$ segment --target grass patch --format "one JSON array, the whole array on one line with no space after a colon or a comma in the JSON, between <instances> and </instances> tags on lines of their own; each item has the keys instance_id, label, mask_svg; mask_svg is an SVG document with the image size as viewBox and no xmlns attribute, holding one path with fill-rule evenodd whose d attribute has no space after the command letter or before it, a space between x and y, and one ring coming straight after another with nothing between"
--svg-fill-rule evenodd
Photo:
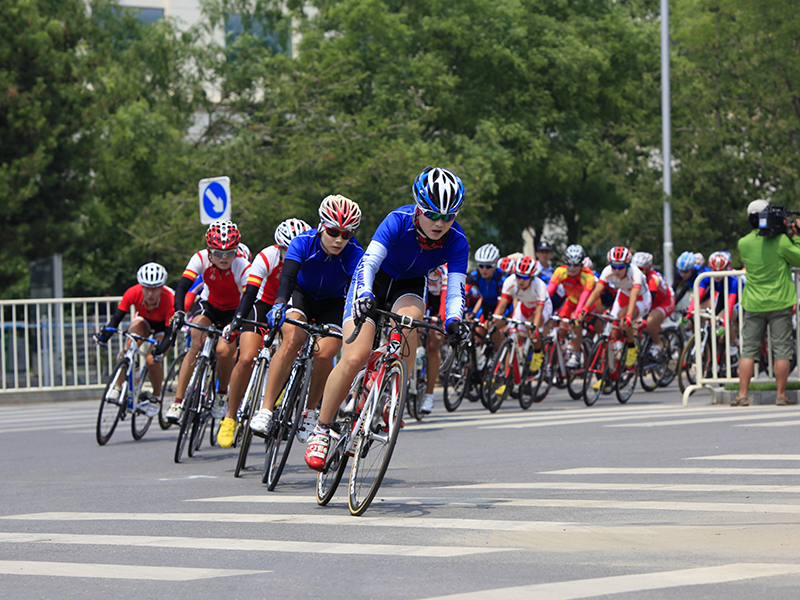
<instances>
[{"instance_id":1,"label":"grass patch","mask_svg":"<svg viewBox=\"0 0 800 600\"><path fill-rule=\"evenodd\" d=\"M751 382L749 386L749 391L776 391L777 387L775 381L763 382ZM800 381L788 381L786 388L788 390L800 390ZM732 383L724 386L724 389L730 391L739 391L739 383Z\"/></svg>"}]
</instances>

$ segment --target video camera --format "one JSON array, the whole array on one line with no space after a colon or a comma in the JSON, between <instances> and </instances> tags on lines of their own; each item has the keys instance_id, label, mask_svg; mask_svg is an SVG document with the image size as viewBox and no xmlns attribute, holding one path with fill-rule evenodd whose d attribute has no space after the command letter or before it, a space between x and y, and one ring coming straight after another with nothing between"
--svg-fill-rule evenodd
<instances>
[{"instance_id":1,"label":"video camera","mask_svg":"<svg viewBox=\"0 0 800 600\"><path fill-rule=\"evenodd\" d=\"M800 211L791 211L782 206L769 206L763 211L757 213L758 227L758 235L768 237L774 237L783 233L788 233L789 228L794 216L800 215Z\"/></svg>"}]
</instances>

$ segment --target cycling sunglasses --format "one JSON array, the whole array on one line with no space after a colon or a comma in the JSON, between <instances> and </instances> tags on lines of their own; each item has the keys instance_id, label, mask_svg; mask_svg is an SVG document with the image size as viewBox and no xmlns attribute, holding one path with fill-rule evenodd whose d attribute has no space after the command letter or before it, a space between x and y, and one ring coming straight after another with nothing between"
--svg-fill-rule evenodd
<instances>
[{"instance_id":1,"label":"cycling sunglasses","mask_svg":"<svg viewBox=\"0 0 800 600\"><path fill-rule=\"evenodd\" d=\"M456 217L458 213L449 213L445 214L431 211L422 211L422 215L431 220L436 221L441 220L445 222L449 222L453 221Z\"/></svg>"},{"instance_id":2,"label":"cycling sunglasses","mask_svg":"<svg viewBox=\"0 0 800 600\"><path fill-rule=\"evenodd\" d=\"M350 231L333 228L324 227L326 234L333 238L336 238L341 236L343 240L348 240L352 238L354 234Z\"/></svg>"},{"instance_id":3,"label":"cycling sunglasses","mask_svg":"<svg viewBox=\"0 0 800 600\"><path fill-rule=\"evenodd\" d=\"M613 265L612 263L611 267L615 270L623 270L628 268L628 265Z\"/></svg>"},{"instance_id":4,"label":"cycling sunglasses","mask_svg":"<svg viewBox=\"0 0 800 600\"><path fill-rule=\"evenodd\" d=\"M479 269L488 269L493 268L496 266L493 264L479 264L477 265Z\"/></svg>"},{"instance_id":5,"label":"cycling sunglasses","mask_svg":"<svg viewBox=\"0 0 800 600\"><path fill-rule=\"evenodd\" d=\"M214 249L209 249L210 254L217 258L222 259L230 259L235 257L237 250L235 249L228 250L226 251Z\"/></svg>"},{"instance_id":6,"label":"cycling sunglasses","mask_svg":"<svg viewBox=\"0 0 800 600\"><path fill-rule=\"evenodd\" d=\"M527 276L516 274L515 277L520 280L526 281L531 279L531 276Z\"/></svg>"}]
</instances>

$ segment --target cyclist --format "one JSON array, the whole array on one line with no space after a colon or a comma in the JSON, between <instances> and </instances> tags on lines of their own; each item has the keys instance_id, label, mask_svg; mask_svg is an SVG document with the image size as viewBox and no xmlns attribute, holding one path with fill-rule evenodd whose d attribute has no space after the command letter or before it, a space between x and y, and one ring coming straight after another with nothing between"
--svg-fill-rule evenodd
<instances>
[{"instance_id":1,"label":"cyclist","mask_svg":"<svg viewBox=\"0 0 800 600\"><path fill-rule=\"evenodd\" d=\"M626 367L631 368L636 363L638 356L638 351L634 342L632 323L637 317L645 315L649 312L652 300L645 276L639 268L631 264L632 254L628 248L621 246L610 248L607 254L609 264L603 270L586 304L591 307L600 297L606 285L614 284L618 290L611 311L611 316L620 320L628 345L626 356ZM611 335L616 338L620 334L616 329ZM582 320L586 315L587 311L584 307L582 314Z\"/></svg>"},{"instance_id":2,"label":"cyclist","mask_svg":"<svg viewBox=\"0 0 800 600\"><path fill-rule=\"evenodd\" d=\"M573 327L574 336L572 341L573 351L566 363L566 367L572 369L580 367L582 358L582 327L579 318L589 296L594 288L596 280L591 268L584 266L584 261L587 257L582 246L574 244L568 247L565 252L565 264L555 269L547 287L548 294L552 298L559 286L563 286L566 293L566 299L558 313L559 317L575 320ZM559 336L563 338L566 334L569 326L562 322L560 326ZM589 306L588 310L593 313L600 309L599 301L593 306Z\"/></svg>"},{"instance_id":3,"label":"cyclist","mask_svg":"<svg viewBox=\"0 0 800 600\"><path fill-rule=\"evenodd\" d=\"M722 317L724 324L729 318L734 328L737 320L735 309L738 302L739 285L737 276L729 276L728 281L728 311L726 315L724 305L724 286L723 277L713 277L715 282L713 298L710 293L712 277L704 278L699 285L701 307L713 307L716 315ZM730 270L731 256L728 251L720 251L712 253L709 257L708 262L711 271L717 272ZM695 309L693 298L687 310L686 318L691 319Z\"/></svg>"},{"instance_id":4,"label":"cyclist","mask_svg":"<svg viewBox=\"0 0 800 600\"><path fill-rule=\"evenodd\" d=\"M318 227L298 234L289 243L274 305L266 316L270 327L282 327L283 340L271 362L262 405L249 424L253 432L263 436L269 427L275 403L290 374L293 362L306 339L307 333L299 327L283 323L286 316L305 322L313 322L341 332L346 289L364 250L353 235L361 220L361 212L357 203L341 195L330 195L323 199L318 211L320 220ZM326 381L333 367L333 359L341 348L341 340L334 337L321 337L317 343L308 397L307 412L303 418L301 439L309 434L315 423L313 412L317 407Z\"/></svg>"},{"instance_id":5,"label":"cyclist","mask_svg":"<svg viewBox=\"0 0 800 600\"><path fill-rule=\"evenodd\" d=\"M221 422L217 440L221 448L229 448L233 443L236 432L236 417L238 409L253 370L254 362L263 341L263 333L250 324L242 325L242 318L266 323L267 315L275 302L284 258L291 240L301 233L312 229L307 223L299 219L291 218L280 223L274 233L275 244L261 250L252 263L247 280L247 286L233 317L229 329L229 337L235 336L241 329L238 339L239 355L231 376L227 415Z\"/></svg>"},{"instance_id":6,"label":"cyclist","mask_svg":"<svg viewBox=\"0 0 800 600\"><path fill-rule=\"evenodd\" d=\"M530 365L530 370L533 374L540 368L543 361L541 335L549 330L549 320L553 310L552 302L547 292L547 285L536 274L541 268L537 260L530 256L522 256L515 261L513 274L504 281L501 297L493 314L495 320L502 320L506 310L510 303L514 302L514 309L512 315L514 319L530 321L534 324L534 329L527 331L534 344L534 349Z\"/></svg>"},{"instance_id":7,"label":"cyclist","mask_svg":"<svg viewBox=\"0 0 800 600\"><path fill-rule=\"evenodd\" d=\"M435 400L434 395L435 384L437 380L440 363L440 350L441 340L438 333L429 330L426 340L426 373L428 373L426 391L420 409L421 414L428 414L432 412ZM426 315L433 317L440 317L442 313L441 299L442 291L446 288L447 272L447 266L443 265L428 273L428 281L426 303Z\"/></svg>"},{"instance_id":8,"label":"cyclist","mask_svg":"<svg viewBox=\"0 0 800 600\"><path fill-rule=\"evenodd\" d=\"M455 219L464 202L464 183L451 171L444 168L426 167L415 179L412 189L415 204L394 209L378 226L351 282L345 307L343 331L347 337L355 330L357 322L363 324L358 337L343 349L342 355L326 384L319 420L305 452L305 460L311 469L321 470L324 465L329 443L330 425L357 374L364 366L371 352L378 317L373 308L389 305L392 311L421 320L425 310L426 275L429 271L446 263L448 267L448 282L445 303L445 327L450 342L454 342L466 335L462 328L465 288L469 249L465 234ZM402 353L409 373L413 372L418 337L415 330L410 330Z\"/></svg>"},{"instance_id":9,"label":"cyclist","mask_svg":"<svg viewBox=\"0 0 800 600\"><path fill-rule=\"evenodd\" d=\"M501 294L506 276L497 266L500 261L499 250L492 244L487 244L478 248L474 255L478 268L469 274L467 282L472 285L472 293L477 298L477 302L472 309L473 314L478 318L481 324L485 323L495 311ZM475 329L477 340L483 339L487 331L485 327L479 326ZM493 340L496 348L502 341L502 332L495 330Z\"/></svg>"},{"instance_id":10,"label":"cyclist","mask_svg":"<svg viewBox=\"0 0 800 600\"><path fill-rule=\"evenodd\" d=\"M137 311L127 330L144 337L152 337L160 342L146 358L148 374L153 390L153 398L160 398L163 378L162 356L167 350L169 346L162 346L163 341L171 339L169 322L173 314L174 293L170 288L166 287L167 273L166 269L158 263L152 262L140 267L137 272L137 284L127 289L114 313L104 329L93 336L96 343L104 346L133 305ZM119 400L122 383L122 377L107 393L108 400ZM151 417L156 415L159 410L158 404L154 402L143 406L146 416Z\"/></svg>"},{"instance_id":11,"label":"cyclist","mask_svg":"<svg viewBox=\"0 0 800 600\"><path fill-rule=\"evenodd\" d=\"M237 226L232 221L217 221L210 224L206 233L207 248L199 251L192 256L176 288L173 327L175 331L181 328L186 320L185 305L185 295L197 278L202 275L205 287L199 303L199 313L194 316L193 322L198 325L222 328L231 322L242 294L250 264L239 252L238 246L241 236ZM227 393L236 347L221 337L216 347L218 391L212 417L220 420L227 411ZM182 411L182 401L204 339L203 335L192 335L188 357L182 363L176 388L176 397L166 414L168 421L178 422Z\"/></svg>"},{"instance_id":12,"label":"cyclist","mask_svg":"<svg viewBox=\"0 0 800 600\"><path fill-rule=\"evenodd\" d=\"M685 251L677 258L676 263L677 277L673 287L675 294L675 300L676 304L680 302L683 297L687 292L691 294L696 277L701 273L707 272L711 269L704 267L701 260L698 266L698 253Z\"/></svg>"},{"instance_id":13,"label":"cyclist","mask_svg":"<svg viewBox=\"0 0 800 600\"><path fill-rule=\"evenodd\" d=\"M652 267L653 263L653 255L646 252L638 252L633 255L632 264L638 267L646 277L652 300L651 310L646 316L646 329L653 342L650 347L650 353L653 358L658 358L661 346L660 333L662 322L674 312L675 300L673 289L668 285L663 275Z\"/></svg>"}]
</instances>

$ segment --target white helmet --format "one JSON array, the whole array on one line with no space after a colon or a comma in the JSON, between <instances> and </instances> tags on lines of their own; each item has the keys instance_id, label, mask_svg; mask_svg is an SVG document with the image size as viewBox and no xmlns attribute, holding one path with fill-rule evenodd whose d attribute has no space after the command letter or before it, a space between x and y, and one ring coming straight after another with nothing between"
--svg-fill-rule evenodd
<instances>
[{"instance_id":1,"label":"white helmet","mask_svg":"<svg viewBox=\"0 0 800 600\"><path fill-rule=\"evenodd\" d=\"M300 219L290 218L279 224L275 231L275 240L278 245L284 247L288 247L292 239L301 233L310 229L311 229L310 225Z\"/></svg>"},{"instance_id":2,"label":"white helmet","mask_svg":"<svg viewBox=\"0 0 800 600\"><path fill-rule=\"evenodd\" d=\"M653 255L647 252L638 252L633 255L632 261L631 261L633 265L638 267L641 269L648 269L652 268L654 258Z\"/></svg>"},{"instance_id":3,"label":"white helmet","mask_svg":"<svg viewBox=\"0 0 800 600\"><path fill-rule=\"evenodd\" d=\"M500 253L498 248L492 244L487 244L478 248L475 254L475 259L478 264L490 264L494 265L500 258Z\"/></svg>"},{"instance_id":4,"label":"white helmet","mask_svg":"<svg viewBox=\"0 0 800 600\"><path fill-rule=\"evenodd\" d=\"M164 285L167 280L167 272L165 268L159 264L152 262L140 267L137 273L137 280L140 285L147 287L159 287Z\"/></svg>"}]
</instances>

